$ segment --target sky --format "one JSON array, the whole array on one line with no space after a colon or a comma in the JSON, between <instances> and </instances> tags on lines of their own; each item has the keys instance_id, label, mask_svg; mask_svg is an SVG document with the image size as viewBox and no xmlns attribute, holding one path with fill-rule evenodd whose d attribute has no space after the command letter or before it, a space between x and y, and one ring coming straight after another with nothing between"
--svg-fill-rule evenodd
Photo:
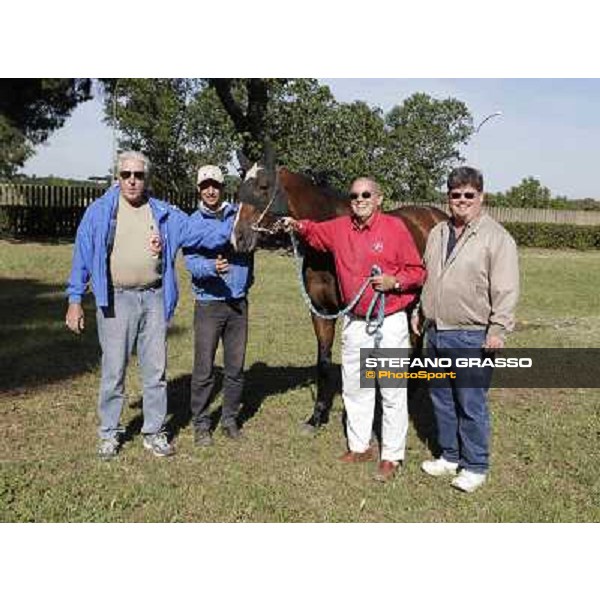
<instances>
[{"instance_id":1,"label":"sky","mask_svg":"<svg viewBox=\"0 0 600 600\"><path fill-rule=\"evenodd\" d=\"M387 111L415 92L424 92L438 99L453 97L463 101L471 112L475 126L490 114L501 111L502 115L488 120L461 151L467 163L483 170L487 190L491 192L504 191L530 176L537 178L556 195L578 198L590 197L600 199L600 180L596 175L596 161L600 153L600 79L387 79L321 79L339 101L348 102L361 100ZM78 106L63 128L54 133L25 165L23 173L41 176L51 175L78 178L108 174L110 167L113 140L112 131L103 122L103 106L98 98Z\"/></svg>"}]
</instances>

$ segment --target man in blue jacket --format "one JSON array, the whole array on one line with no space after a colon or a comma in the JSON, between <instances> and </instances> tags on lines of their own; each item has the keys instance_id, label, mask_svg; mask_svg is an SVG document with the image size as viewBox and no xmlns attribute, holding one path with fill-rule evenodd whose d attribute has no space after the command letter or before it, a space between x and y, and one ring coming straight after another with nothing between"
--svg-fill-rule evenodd
<instances>
[{"instance_id":1,"label":"man in blue jacket","mask_svg":"<svg viewBox=\"0 0 600 600\"><path fill-rule=\"evenodd\" d=\"M241 435L236 418L240 407L243 388L243 374L248 328L248 315L247 292L253 282L253 254L236 253L229 242L217 248L192 251L184 250L186 265L192 276L192 286L196 298L194 321L194 364L191 383L191 406L196 446L212 446L209 407L214 387L214 361L219 339L223 341L224 359L224 370L223 401L221 421L224 434L231 439L237 439ZM207 165L199 168L197 181L200 207L190 218L192 224L201 224L212 229L218 229L224 224L234 223L237 208L221 198L224 177L219 167Z\"/></svg>"},{"instance_id":2,"label":"man in blue jacket","mask_svg":"<svg viewBox=\"0 0 600 600\"><path fill-rule=\"evenodd\" d=\"M78 228L74 250L72 268L67 290L69 304L66 316L66 326L78 335L83 331L85 323L81 302L89 281L95 297L98 336L102 352L102 367L98 409L100 419L98 455L105 460L115 457L119 449L119 437L123 430L119 423L123 405L125 372L132 349L136 346L143 384L143 445L157 457L171 456L175 452L163 429L167 408L166 363L166 345L167 325L175 311L178 295L175 261L179 247L219 247L230 238L232 228L229 222L210 228L201 223L191 224L188 216L175 207L149 196L146 191L150 167L148 159L139 152L125 152L118 157L118 183L88 207Z\"/></svg>"}]
</instances>

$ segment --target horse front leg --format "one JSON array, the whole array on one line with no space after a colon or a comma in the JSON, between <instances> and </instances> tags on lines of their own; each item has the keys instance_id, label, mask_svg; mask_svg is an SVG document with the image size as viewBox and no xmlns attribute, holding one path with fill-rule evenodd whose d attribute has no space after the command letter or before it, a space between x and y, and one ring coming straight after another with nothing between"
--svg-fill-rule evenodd
<instances>
[{"instance_id":1,"label":"horse front leg","mask_svg":"<svg viewBox=\"0 0 600 600\"><path fill-rule=\"evenodd\" d=\"M327 423L335 394L338 389L339 377L332 363L332 350L335 334L335 320L326 320L313 316L312 318L314 330L317 338L317 348L318 352L316 369L317 373L317 393L313 413L304 425L304 430L308 433L315 433L322 425Z\"/></svg>"}]
</instances>

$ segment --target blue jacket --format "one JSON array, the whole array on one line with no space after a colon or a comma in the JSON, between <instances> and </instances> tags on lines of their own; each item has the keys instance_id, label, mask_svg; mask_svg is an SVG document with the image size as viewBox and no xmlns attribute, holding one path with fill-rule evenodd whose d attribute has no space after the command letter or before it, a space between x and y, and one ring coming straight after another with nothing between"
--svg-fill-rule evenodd
<instances>
[{"instance_id":1,"label":"blue jacket","mask_svg":"<svg viewBox=\"0 0 600 600\"><path fill-rule=\"evenodd\" d=\"M105 194L90 205L85 212L77 231L71 272L67 288L69 302L80 303L90 280L97 307L109 307L109 254L115 234L117 209L120 191L118 185L110 188ZM155 198L149 198L149 204L154 218L157 223L162 243L162 273L165 319L170 320L174 313L178 299L178 290L175 263L177 252L180 247L198 248L202 247L213 248L220 247L229 240L233 225L229 221L210 227L201 222L196 222L192 225L190 218L178 208Z\"/></svg>"},{"instance_id":2,"label":"blue jacket","mask_svg":"<svg viewBox=\"0 0 600 600\"><path fill-rule=\"evenodd\" d=\"M197 300L206 302L244 298L253 283L253 276L254 254L235 253L231 245L228 241L217 248L194 250L184 250L186 266L192 276L192 287ZM215 229L224 223L234 223L237 207L225 202L222 209L216 213L201 207L190 216L190 222L195 226L201 226ZM221 255L229 261L229 271L223 275L218 274L215 267L217 255Z\"/></svg>"}]
</instances>

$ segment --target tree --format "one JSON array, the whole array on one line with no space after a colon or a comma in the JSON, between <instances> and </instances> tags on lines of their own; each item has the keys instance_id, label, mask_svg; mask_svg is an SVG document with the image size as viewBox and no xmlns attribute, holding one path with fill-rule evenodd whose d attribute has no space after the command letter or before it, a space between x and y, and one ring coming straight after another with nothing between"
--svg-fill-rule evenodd
<instances>
[{"instance_id":1,"label":"tree","mask_svg":"<svg viewBox=\"0 0 600 600\"><path fill-rule=\"evenodd\" d=\"M532 177L528 177L523 179L519 185L512 187L504 194L500 193L495 195L495 206L517 207L530 208L549 208L552 200L551 191L546 187L542 186L540 181Z\"/></svg>"},{"instance_id":2,"label":"tree","mask_svg":"<svg viewBox=\"0 0 600 600\"><path fill-rule=\"evenodd\" d=\"M269 127L268 133L276 145L278 160L290 168L314 172L339 189L345 189L354 178L368 174L381 182L385 197L391 200L432 201L438 198L437 188L441 186L451 168L462 161L458 147L467 141L473 130L471 117L465 104L455 99L436 100L424 94L415 94L384 116L380 108L371 108L365 102L337 103L327 86L322 86L314 79L293 79L282 82L280 89L271 94L268 119Z\"/></svg>"},{"instance_id":3,"label":"tree","mask_svg":"<svg viewBox=\"0 0 600 600\"><path fill-rule=\"evenodd\" d=\"M194 171L200 162L212 162L223 166L230 162L235 150L241 148L251 161L258 161L263 155L266 139L274 145L278 162L293 170L307 172L339 189L346 189L353 178L368 174L380 182L387 198L397 200L428 201L437 198L436 190L442 183L450 168L462 160L457 147L467 140L472 130L471 116L463 103L454 99L436 100L424 94L415 94L384 116L382 109L361 102L337 103L328 87L320 84L316 79L158 79L148 80L104 80L107 91L106 111L109 121L115 112L122 146L144 151L154 163L159 187L168 188L192 185Z\"/></svg>"},{"instance_id":4,"label":"tree","mask_svg":"<svg viewBox=\"0 0 600 600\"><path fill-rule=\"evenodd\" d=\"M585 211L594 210L600 210L600 203L599 201L589 197L587 198L569 201L565 199L565 206L562 208L569 208L579 210L587 210Z\"/></svg>"},{"instance_id":5,"label":"tree","mask_svg":"<svg viewBox=\"0 0 600 600\"><path fill-rule=\"evenodd\" d=\"M0 114L0 178L13 178L17 170L33 153L33 145L29 143L24 134L11 124L9 120Z\"/></svg>"},{"instance_id":6,"label":"tree","mask_svg":"<svg viewBox=\"0 0 600 600\"><path fill-rule=\"evenodd\" d=\"M78 104L91 98L91 79L0 79L0 177L12 177L16 172L33 153L35 145L44 142L51 133L63 125L66 119Z\"/></svg>"},{"instance_id":7,"label":"tree","mask_svg":"<svg viewBox=\"0 0 600 600\"><path fill-rule=\"evenodd\" d=\"M264 152L264 142L267 135L267 121L269 98L273 87L288 80L266 79L254 78L242 79L212 78L207 80L210 87L214 89L224 109L230 118L235 129L241 140L243 153L252 161L258 161Z\"/></svg>"},{"instance_id":8,"label":"tree","mask_svg":"<svg viewBox=\"0 0 600 600\"><path fill-rule=\"evenodd\" d=\"M382 161L388 183L396 200L415 201L434 201L438 195L436 191L442 186L450 169L463 161L458 149L460 145L465 143L473 132L472 118L465 104L457 99L451 98L437 100L423 93L416 93L391 110L385 117L387 136L385 151Z\"/></svg>"},{"instance_id":9,"label":"tree","mask_svg":"<svg viewBox=\"0 0 600 600\"><path fill-rule=\"evenodd\" d=\"M380 108L370 108L364 101L347 104L336 102L328 87L320 85L315 79L297 79L287 81L272 98L268 117L269 126L268 133L275 146L278 161L291 169L312 173L317 179L340 189L346 189L351 180L365 174L378 175L377 160L381 154L385 135L382 114Z\"/></svg>"},{"instance_id":10,"label":"tree","mask_svg":"<svg viewBox=\"0 0 600 600\"><path fill-rule=\"evenodd\" d=\"M235 131L215 92L201 79L130 79L104 80L106 121L119 129L119 150L138 150L147 155L153 166L153 188L158 192L179 191L190 187L199 164L212 163L224 166L228 163L237 138Z\"/></svg>"}]
</instances>

